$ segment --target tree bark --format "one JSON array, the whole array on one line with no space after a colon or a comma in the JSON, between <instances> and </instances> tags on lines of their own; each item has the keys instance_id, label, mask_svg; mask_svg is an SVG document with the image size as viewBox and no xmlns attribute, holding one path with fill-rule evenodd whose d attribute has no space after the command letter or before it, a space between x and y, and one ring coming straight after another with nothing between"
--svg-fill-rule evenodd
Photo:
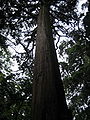
<instances>
[{"instance_id":1,"label":"tree bark","mask_svg":"<svg viewBox=\"0 0 90 120\"><path fill-rule=\"evenodd\" d=\"M42 5L40 11L38 18L38 27L37 32L36 49L35 67L34 75L33 88L33 107L32 105L33 120L70 120L68 114L67 114L68 109L66 103L64 90L63 85L61 80L61 76L60 74L58 62L54 45L54 43L51 26L50 18L49 13L49 9L47 5Z\"/></svg>"}]
</instances>

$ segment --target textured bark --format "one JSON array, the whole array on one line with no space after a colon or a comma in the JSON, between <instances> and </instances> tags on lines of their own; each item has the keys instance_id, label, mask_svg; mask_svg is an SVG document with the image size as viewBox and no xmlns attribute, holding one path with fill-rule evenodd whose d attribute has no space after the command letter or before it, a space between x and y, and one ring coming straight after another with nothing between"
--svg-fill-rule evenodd
<instances>
[{"instance_id":1,"label":"textured bark","mask_svg":"<svg viewBox=\"0 0 90 120\"><path fill-rule=\"evenodd\" d=\"M69 120L71 119L68 119L67 110L68 110L67 107L65 99L65 97L63 85L61 79L58 63L55 50L53 38L52 33L50 20L49 16L48 7L44 5L44 6L41 7L40 13L38 19L38 28L37 32L36 49L36 54L35 65L35 69L34 74L35 78L33 82L33 106L32 110L33 116L33 120Z\"/></svg>"}]
</instances>

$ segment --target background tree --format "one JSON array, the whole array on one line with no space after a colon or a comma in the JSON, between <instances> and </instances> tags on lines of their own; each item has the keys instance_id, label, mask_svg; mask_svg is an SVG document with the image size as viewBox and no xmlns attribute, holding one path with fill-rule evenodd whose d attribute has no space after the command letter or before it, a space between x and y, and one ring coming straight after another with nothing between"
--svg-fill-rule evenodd
<instances>
[{"instance_id":1,"label":"background tree","mask_svg":"<svg viewBox=\"0 0 90 120\"><path fill-rule=\"evenodd\" d=\"M30 120L31 116L31 79L30 81L29 76L27 77L28 76L23 76L19 73L13 71L12 68L13 63L12 60L12 56L9 50L8 51L8 46L6 45L6 41L5 37L1 36L0 41L0 119L2 120L6 119L4 120L25 120L29 118Z\"/></svg>"},{"instance_id":2,"label":"background tree","mask_svg":"<svg viewBox=\"0 0 90 120\"><path fill-rule=\"evenodd\" d=\"M73 111L73 113L75 120L85 120L83 119L89 120L90 118L89 114L90 112L90 97L89 99L90 93L90 73L90 58L89 54L90 48L90 33L89 29L90 29L89 22L90 20L89 15L90 9L89 11L90 4L88 1L88 12L87 10L85 17L83 13L82 12L80 16L83 16L80 18L79 16L78 23L78 29L76 28L75 30L71 31L69 35L70 35L70 39L69 41L65 41L59 46L62 46L62 48L66 48L64 50L67 55L68 55L66 59L67 59L66 62L61 62L62 69L63 71L64 83L66 91L67 99L70 100L69 105ZM82 5L82 9L83 7L85 11L85 6L87 6L87 3L83 4ZM81 18L83 17L84 19ZM80 24L82 25L79 25Z\"/></svg>"}]
</instances>

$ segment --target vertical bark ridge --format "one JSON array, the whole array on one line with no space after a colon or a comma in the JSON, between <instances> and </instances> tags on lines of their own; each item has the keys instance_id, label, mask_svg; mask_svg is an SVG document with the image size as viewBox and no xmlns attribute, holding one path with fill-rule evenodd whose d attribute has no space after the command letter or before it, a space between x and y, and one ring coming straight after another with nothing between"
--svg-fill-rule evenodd
<instances>
[{"instance_id":1,"label":"vertical bark ridge","mask_svg":"<svg viewBox=\"0 0 90 120\"><path fill-rule=\"evenodd\" d=\"M68 120L65 114L67 110L67 106L66 104L64 90L63 85L61 79L58 63L56 54L54 44L52 32L51 25L50 21L49 10L48 6L43 5L40 10L40 13L38 17L38 27L37 32L36 49L36 54L35 65L35 69L34 73L35 77L33 83L33 107L32 111L33 115L33 120Z\"/></svg>"}]
</instances>

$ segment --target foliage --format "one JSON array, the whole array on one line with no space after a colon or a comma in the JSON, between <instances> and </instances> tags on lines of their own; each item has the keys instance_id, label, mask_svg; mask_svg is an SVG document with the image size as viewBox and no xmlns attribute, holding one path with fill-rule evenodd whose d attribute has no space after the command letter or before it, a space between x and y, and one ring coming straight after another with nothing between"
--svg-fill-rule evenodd
<instances>
[{"instance_id":1,"label":"foliage","mask_svg":"<svg viewBox=\"0 0 90 120\"><path fill-rule=\"evenodd\" d=\"M90 25L87 21L90 21L89 18L89 12L90 12L89 10L83 20L83 24L82 23L80 27L79 25L77 30L77 28L69 33L69 37L70 36L68 41L64 41L60 46L60 47L62 46L65 52L66 55L67 53L67 57L65 62L61 62L60 64L62 67L62 75L64 83L66 94L69 106L73 111L73 115L75 120L89 120L90 118L90 114L89 116L90 110L90 37L89 33ZM82 22L80 19L79 22L79 23ZM59 54L63 55L62 52ZM84 26L84 27L81 26L85 25Z\"/></svg>"},{"instance_id":2,"label":"foliage","mask_svg":"<svg viewBox=\"0 0 90 120\"><path fill-rule=\"evenodd\" d=\"M3 0L5 1L0 0L0 120L27 120L31 119L31 109L32 89L33 75L33 71L35 52L37 25L37 19L41 5L43 5L45 0ZM73 110L73 114L76 120L89 120L90 118L89 114L90 110L90 81L90 77L89 73L90 69L90 19L89 21L90 15L90 5L88 6L88 10L87 14L79 13L77 8L78 0L52 0L48 2L50 7L49 12L50 10L50 16L52 24L53 37L57 40L55 41L56 45L56 48L59 53L60 58L67 54L66 62L62 62L60 63L62 70L62 76L65 88L67 99L68 99L70 108ZM14 72L11 68L13 63L9 62L12 60L16 60L18 65L18 70ZM13 53L8 51L13 50ZM62 39L64 39L62 43ZM20 52L19 47L21 50ZM83 5L84 6L87 4Z\"/></svg>"},{"instance_id":3,"label":"foliage","mask_svg":"<svg viewBox=\"0 0 90 120\"><path fill-rule=\"evenodd\" d=\"M15 119L22 120L26 120L27 118L30 119L31 117L31 96L32 98L31 91L31 82L30 78L26 76L24 77L19 77L21 76L20 73L13 73L12 69L11 68L11 67L13 63L11 61L11 55L9 51L1 45L0 48L0 120L17 120Z\"/></svg>"}]
</instances>

